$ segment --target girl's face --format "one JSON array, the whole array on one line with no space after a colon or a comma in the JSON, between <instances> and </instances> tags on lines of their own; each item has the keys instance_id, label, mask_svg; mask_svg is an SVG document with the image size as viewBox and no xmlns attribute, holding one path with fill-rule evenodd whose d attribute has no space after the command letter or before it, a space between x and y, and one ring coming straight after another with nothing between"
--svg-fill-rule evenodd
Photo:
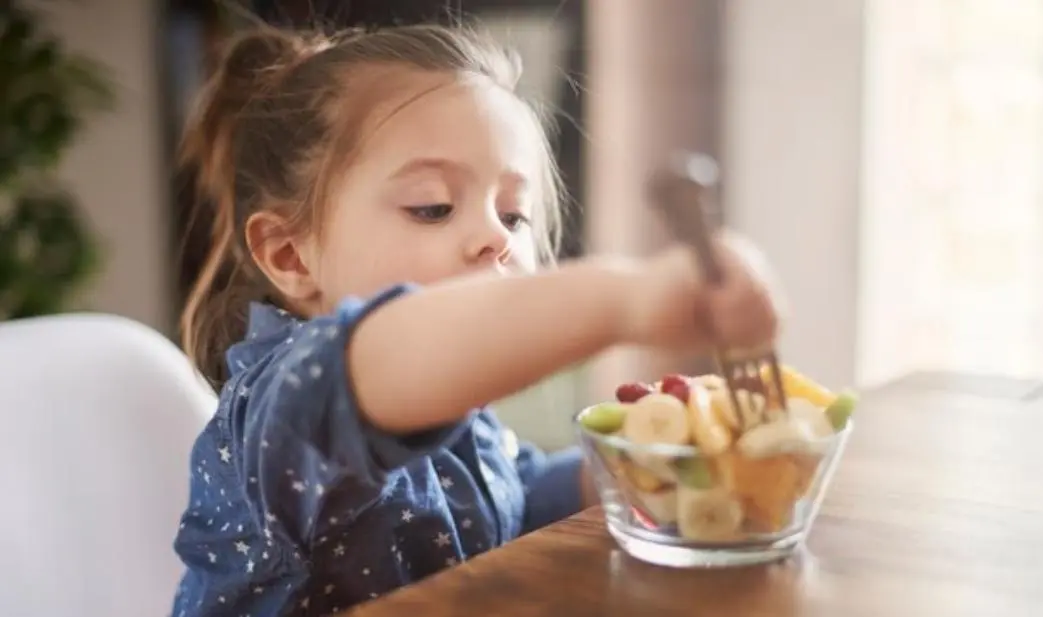
<instances>
[{"instance_id":1,"label":"girl's face","mask_svg":"<svg viewBox=\"0 0 1043 617\"><path fill-rule=\"evenodd\" d=\"M366 126L361 147L338 188L317 234L287 242L280 266L299 278L287 289L276 281L299 311L309 315L328 311L347 295L368 295L399 282L429 283L473 272L531 271L536 267L536 245L530 224L538 195L537 179L543 154L538 125L525 113L515 95L483 79L464 80L450 76L418 76L414 83L375 110ZM281 258L273 253L272 264Z\"/></svg>"}]
</instances>

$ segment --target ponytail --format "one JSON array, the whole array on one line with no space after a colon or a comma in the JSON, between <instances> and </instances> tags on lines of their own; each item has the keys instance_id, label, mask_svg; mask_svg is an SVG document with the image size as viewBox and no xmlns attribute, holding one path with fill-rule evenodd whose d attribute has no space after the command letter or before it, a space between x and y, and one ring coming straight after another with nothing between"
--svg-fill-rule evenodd
<instances>
[{"instance_id":1,"label":"ponytail","mask_svg":"<svg viewBox=\"0 0 1043 617\"><path fill-rule=\"evenodd\" d=\"M180 319L181 340L184 351L212 386L219 388L227 378L224 350L245 335L247 305L257 294L257 277L252 275L254 267L243 246L243 226L245 219L240 207L244 195L237 194L236 161L238 120L255 96L274 83L280 73L299 56L301 43L297 39L274 30L262 30L241 37L231 42L220 68L205 86L193 119L188 123L181 146L179 165L193 171L198 196L189 228L212 206L213 220L210 247L197 279L192 286Z\"/></svg>"}]
</instances>

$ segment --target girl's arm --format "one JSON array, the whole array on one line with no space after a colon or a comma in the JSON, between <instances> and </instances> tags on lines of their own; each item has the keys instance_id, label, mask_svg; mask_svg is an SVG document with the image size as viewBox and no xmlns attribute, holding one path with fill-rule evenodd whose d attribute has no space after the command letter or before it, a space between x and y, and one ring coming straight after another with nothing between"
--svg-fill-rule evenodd
<instances>
[{"instance_id":1,"label":"girl's arm","mask_svg":"<svg viewBox=\"0 0 1043 617\"><path fill-rule=\"evenodd\" d=\"M359 323L346 351L348 369L362 414L376 427L391 432L407 433L450 423L461 418L467 411L506 396L554 372L586 358L624 339L628 328L628 294L634 293L642 271L628 265L585 260L534 276L473 277L427 288L385 304Z\"/></svg>"}]
</instances>

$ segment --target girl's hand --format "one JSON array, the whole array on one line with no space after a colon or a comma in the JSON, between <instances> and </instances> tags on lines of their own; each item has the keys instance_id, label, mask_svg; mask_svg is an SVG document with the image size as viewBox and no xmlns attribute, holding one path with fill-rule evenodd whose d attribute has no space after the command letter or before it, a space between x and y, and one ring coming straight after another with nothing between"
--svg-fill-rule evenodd
<instances>
[{"instance_id":1,"label":"girl's hand","mask_svg":"<svg viewBox=\"0 0 1043 617\"><path fill-rule=\"evenodd\" d=\"M681 349L697 347L703 348L716 344L734 348L756 348L773 343L778 329L778 301L769 282L770 274L760 253L749 244L732 235L721 234L714 240L723 276L722 283L712 287L706 283L694 252L686 247L674 247L653 258L629 298L627 339L634 344Z\"/></svg>"}]
</instances>

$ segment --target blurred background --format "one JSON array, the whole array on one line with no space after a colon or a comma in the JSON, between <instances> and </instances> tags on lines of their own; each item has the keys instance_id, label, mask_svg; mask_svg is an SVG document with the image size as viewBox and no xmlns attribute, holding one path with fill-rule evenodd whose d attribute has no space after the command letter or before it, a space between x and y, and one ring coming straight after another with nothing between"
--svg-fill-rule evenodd
<instances>
[{"instance_id":1,"label":"blurred background","mask_svg":"<svg viewBox=\"0 0 1043 617\"><path fill-rule=\"evenodd\" d=\"M1043 300L1041 203L1043 147L1043 4L1037 0L507 0L413 1L257 0L243 3L252 14L272 23L350 25L442 20L464 13L519 50L527 67L522 92L558 110L557 152L574 204L568 230L567 256L601 252L647 253L667 237L649 211L643 189L650 173L674 147L698 150L719 158L723 175L718 198L725 220L764 247L788 291L789 318L780 345L783 359L831 386L870 386L920 369L1037 377L1043 370ZM185 237L190 180L174 174L173 155L188 104L210 70L222 38L245 20L236 12L204 0L30 0L46 28L66 46L106 67L113 85L111 110L91 117L60 161L57 174L77 200L85 228L98 245L97 268L62 310L93 310L129 316L175 339L179 306L200 263L206 233ZM700 359L653 356L634 350L617 350L505 402L502 415L524 435L552 448L571 441L567 422L574 409L611 392L617 382L699 367Z\"/></svg>"}]
</instances>

